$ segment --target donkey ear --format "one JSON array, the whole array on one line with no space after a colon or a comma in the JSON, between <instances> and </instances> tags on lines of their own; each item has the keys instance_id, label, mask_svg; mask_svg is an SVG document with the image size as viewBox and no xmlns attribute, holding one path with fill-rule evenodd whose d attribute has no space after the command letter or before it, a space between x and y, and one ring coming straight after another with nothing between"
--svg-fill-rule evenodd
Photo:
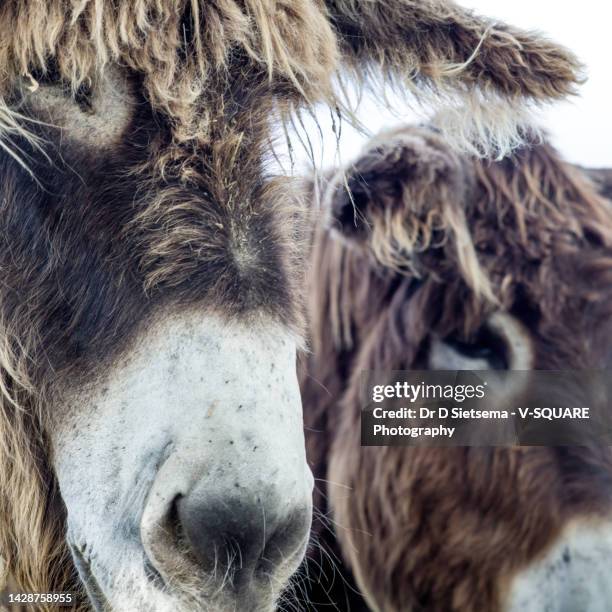
<instances>
[{"instance_id":1,"label":"donkey ear","mask_svg":"<svg viewBox=\"0 0 612 612\"><path fill-rule=\"evenodd\" d=\"M443 198L440 191L452 191L455 197L460 200L465 188L464 168L459 157L439 138L429 128L407 127L400 130L384 133L369 142L364 152L352 165L336 174L328 183L323 201L331 217L331 225L348 239L367 242L378 229L381 234L388 232L394 219L400 224L438 206Z\"/></svg>"},{"instance_id":2,"label":"donkey ear","mask_svg":"<svg viewBox=\"0 0 612 612\"><path fill-rule=\"evenodd\" d=\"M372 66L378 66L386 79L401 81L434 111L447 108L444 128L453 142L474 153L487 156L494 152L501 156L521 141L529 122L525 109L527 102L539 103L562 98L574 92L575 85L581 80L579 63L573 54L543 37L477 16L447 0L327 0L328 10L340 41L345 61L363 81L372 73ZM449 101L458 99L464 103L451 110Z\"/></svg>"}]
</instances>

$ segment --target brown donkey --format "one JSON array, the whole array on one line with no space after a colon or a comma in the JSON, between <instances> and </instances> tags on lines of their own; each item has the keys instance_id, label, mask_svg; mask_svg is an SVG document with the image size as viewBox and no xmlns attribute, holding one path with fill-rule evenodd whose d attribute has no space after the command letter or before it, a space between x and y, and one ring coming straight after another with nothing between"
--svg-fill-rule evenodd
<instances>
[{"instance_id":1,"label":"brown donkey","mask_svg":"<svg viewBox=\"0 0 612 612\"><path fill-rule=\"evenodd\" d=\"M322 194L333 228L320 227L314 241L309 285L312 350L302 370L302 393L307 429L307 454L318 483L314 501L328 529L318 528L320 540L347 565L371 610L389 612L419 610L435 612L554 611L604 612L612 600L612 449L607 447L405 448L360 446L360 374L363 370L440 369L597 369L609 364L612 341L612 206L581 171L564 163L549 145L523 149L499 163L485 163L453 153L443 139L430 129L408 127L376 137L355 164L329 179ZM338 575L331 595L343 609L368 609L354 591L340 588ZM330 599L317 592L312 601Z\"/></svg>"}]
</instances>

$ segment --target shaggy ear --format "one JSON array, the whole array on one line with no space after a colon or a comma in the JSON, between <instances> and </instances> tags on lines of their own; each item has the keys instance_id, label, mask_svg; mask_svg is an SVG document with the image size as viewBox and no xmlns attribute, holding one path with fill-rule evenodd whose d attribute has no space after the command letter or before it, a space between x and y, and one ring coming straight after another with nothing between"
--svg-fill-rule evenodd
<instances>
[{"instance_id":1,"label":"shaggy ear","mask_svg":"<svg viewBox=\"0 0 612 612\"><path fill-rule=\"evenodd\" d=\"M562 98L574 92L574 85L580 81L580 66L575 56L565 49L536 34L531 34L478 16L446 0L327 0L327 6L341 44L345 60L364 81L372 71L373 65L382 71L386 78L397 80L415 90L420 101L432 105L434 111L447 107L446 113L438 116L445 128L445 136L472 153L488 155L494 152L500 156L519 144L528 121L525 111L526 102L536 103ZM462 102L461 107L448 108L456 98Z\"/></svg>"},{"instance_id":2,"label":"shaggy ear","mask_svg":"<svg viewBox=\"0 0 612 612\"><path fill-rule=\"evenodd\" d=\"M328 184L324 197L324 205L328 208L331 218L331 225L346 237L358 241L370 241L374 233L390 235L396 225L410 223L413 218L433 214L442 201L448 199L450 192L460 203L465 189L464 167L459 157L432 131L426 128L408 127L394 132L385 132L369 142L364 152L354 163L344 170L338 172Z\"/></svg>"},{"instance_id":3,"label":"shaggy ear","mask_svg":"<svg viewBox=\"0 0 612 612\"><path fill-rule=\"evenodd\" d=\"M397 131L383 134L369 144L368 148L355 164L336 174L323 198L329 211L332 226L353 243L360 244L380 265L398 270L406 270L417 275L425 272L421 254L430 249L444 248L444 256L449 261L455 261L475 293L495 302L488 280L480 268L466 218L467 195L471 192L474 182L472 166L455 152L431 129L410 127Z\"/></svg>"}]
</instances>

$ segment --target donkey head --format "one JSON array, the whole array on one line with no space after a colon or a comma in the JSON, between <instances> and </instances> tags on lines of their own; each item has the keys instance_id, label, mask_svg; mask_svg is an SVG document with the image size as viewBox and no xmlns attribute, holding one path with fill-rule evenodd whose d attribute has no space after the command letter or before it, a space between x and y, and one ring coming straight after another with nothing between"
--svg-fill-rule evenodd
<instances>
[{"instance_id":1,"label":"donkey head","mask_svg":"<svg viewBox=\"0 0 612 612\"><path fill-rule=\"evenodd\" d=\"M611 594L606 571L612 551L612 455L607 447L429 448L362 448L359 441L360 375L364 370L441 369L589 370L608 367L612 340L612 207L583 173L561 161L547 144L524 149L499 163L485 163L454 153L440 136L430 129L409 127L384 134L372 141L357 162L330 180L325 197L334 230L323 242L326 262L316 269L314 322L317 350L346 377L340 388L315 368L313 376L335 392L338 403L328 416L328 469L321 477L345 486L329 488L334 519L344 527L336 534L360 586L375 610L402 610L409 602L429 610L603 610Z\"/></svg>"},{"instance_id":2,"label":"donkey head","mask_svg":"<svg viewBox=\"0 0 612 612\"><path fill-rule=\"evenodd\" d=\"M346 65L365 78L377 63L387 75L428 93L437 104L456 94L476 120L458 136L469 145L510 147L521 133L521 121L507 119L520 105L565 96L576 81L576 62L568 52L548 42L475 17L446 2L321 2L314 0L180 0L85 0L77 2L12 0L0 6L0 176L0 302L2 393L0 424L0 553L22 588L36 591L65 590L84 584L90 602L98 609L270 610L302 557L309 534L312 479L306 463L294 356L301 329L296 273L299 262L299 188L265 173L273 122L294 108L323 100L334 103L333 76Z\"/></svg>"},{"instance_id":3,"label":"donkey head","mask_svg":"<svg viewBox=\"0 0 612 612\"><path fill-rule=\"evenodd\" d=\"M409 366L443 367L452 354L444 348L445 340L455 347L457 362L467 369L498 367L513 369L562 369L606 366L607 352L600 325L608 321L606 270L612 235L612 208L601 184L591 182L587 174L563 162L548 144L531 145L498 163L483 162L454 152L440 134L429 128L408 127L383 133L373 139L355 164L332 177L326 186L326 208L330 223L347 250L367 257L371 267L411 285L411 303L419 303L425 309L419 313L422 346L415 346ZM494 340L484 332L487 328L502 341L487 348L477 343ZM543 349L538 345L550 335Z\"/></svg>"}]
</instances>

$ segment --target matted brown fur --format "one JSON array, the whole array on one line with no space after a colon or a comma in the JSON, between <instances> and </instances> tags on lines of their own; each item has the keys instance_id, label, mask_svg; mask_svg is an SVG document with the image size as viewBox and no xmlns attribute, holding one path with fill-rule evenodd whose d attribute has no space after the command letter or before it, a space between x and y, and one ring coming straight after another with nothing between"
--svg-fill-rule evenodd
<instances>
[{"instance_id":1,"label":"matted brown fur","mask_svg":"<svg viewBox=\"0 0 612 612\"><path fill-rule=\"evenodd\" d=\"M353 199L348 197L341 182L332 180L324 194L335 229L320 228L315 243L309 287L312 353L303 365L302 384L309 458L318 482L317 506L325 517L329 514L341 552L371 607L384 611L414 610L475 612L499 610L511 576L545 551L573 517L609 515L612 507L612 451L608 448L377 448L360 446L360 371L368 370L424 369L431 335L470 343L493 310L509 312L527 327L535 350L535 369L598 368L607 363L612 332L612 204L600 196L586 175L564 163L548 144L525 149L503 162L490 164L459 157L438 136L426 129L408 128L379 137L346 173ZM461 253L466 237L477 261L467 266ZM485 278L492 294L480 291Z\"/></svg>"}]
</instances>

